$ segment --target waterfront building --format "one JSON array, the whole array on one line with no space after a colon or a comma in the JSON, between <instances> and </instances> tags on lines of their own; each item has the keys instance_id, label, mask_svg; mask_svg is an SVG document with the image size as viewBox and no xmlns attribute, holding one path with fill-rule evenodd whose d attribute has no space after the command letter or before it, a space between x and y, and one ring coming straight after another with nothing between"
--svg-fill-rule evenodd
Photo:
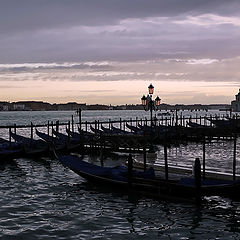
<instances>
[{"instance_id":1,"label":"waterfront building","mask_svg":"<svg viewBox=\"0 0 240 240\"><path fill-rule=\"evenodd\" d=\"M235 95L236 99L231 102L231 105L232 111L239 112L240 112L240 90L239 88L239 93Z\"/></svg>"}]
</instances>

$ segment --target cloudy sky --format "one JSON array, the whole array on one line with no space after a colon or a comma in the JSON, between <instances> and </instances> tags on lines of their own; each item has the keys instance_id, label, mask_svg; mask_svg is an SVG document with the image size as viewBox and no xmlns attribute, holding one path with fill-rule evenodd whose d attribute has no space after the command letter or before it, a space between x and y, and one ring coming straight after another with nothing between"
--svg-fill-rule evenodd
<instances>
[{"instance_id":1,"label":"cloudy sky","mask_svg":"<svg viewBox=\"0 0 240 240\"><path fill-rule=\"evenodd\" d=\"M1 92L0 101L37 100L52 102L63 102L74 101L78 102L112 104L139 103L141 95L146 93L149 82L154 84L156 92L164 103L230 103L240 86L240 0L234 0L96 0L0 0L0 86Z\"/></svg>"}]
</instances>

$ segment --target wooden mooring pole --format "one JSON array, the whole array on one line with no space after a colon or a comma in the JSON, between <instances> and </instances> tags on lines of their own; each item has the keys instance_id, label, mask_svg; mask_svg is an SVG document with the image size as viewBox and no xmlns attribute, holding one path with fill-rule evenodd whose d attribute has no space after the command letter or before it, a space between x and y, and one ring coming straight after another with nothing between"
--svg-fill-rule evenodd
<instances>
[{"instance_id":1,"label":"wooden mooring pole","mask_svg":"<svg viewBox=\"0 0 240 240\"><path fill-rule=\"evenodd\" d=\"M78 110L79 123L79 127L81 131L82 125L82 112L81 114L82 111L80 107Z\"/></svg>"},{"instance_id":2,"label":"wooden mooring pole","mask_svg":"<svg viewBox=\"0 0 240 240\"><path fill-rule=\"evenodd\" d=\"M164 143L164 153L165 167L165 179L168 180L168 167L167 152L167 145L168 144Z\"/></svg>"},{"instance_id":3,"label":"wooden mooring pole","mask_svg":"<svg viewBox=\"0 0 240 240\"><path fill-rule=\"evenodd\" d=\"M72 122L71 120L72 126L72 132L74 132L74 116L72 114L72 120L71 118Z\"/></svg>"},{"instance_id":4,"label":"wooden mooring pole","mask_svg":"<svg viewBox=\"0 0 240 240\"><path fill-rule=\"evenodd\" d=\"M144 171L146 171L147 165L147 159L146 148L144 145L143 152L143 157L144 167Z\"/></svg>"},{"instance_id":5,"label":"wooden mooring pole","mask_svg":"<svg viewBox=\"0 0 240 240\"><path fill-rule=\"evenodd\" d=\"M236 147L237 137L235 133L234 136L234 144L233 159L233 180L237 179L236 178Z\"/></svg>"},{"instance_id":6,"label":"wooden mooring pole","mask_svg":"<svg viewBox=\"0 0 240 240\"><path fill-rule=\"evenodd\" d=\"M133 155L129 154L128 159L128 186L131 187L132 185L132 177L133 165L133 161L132 156Z\"/></svg>"},{"instance_id":7,"label":"wooden mooring pole","mask_svg":"<svg viewBox=\"0 0 240 240\"><path fill-rule=\"evenodd\" d=\"M205 137L204 135L203 142L203 179L205 179L205 160L206 146L205 147L206 143Z\"/></svg>"},{"instance_id":8,"label":"wooden mooring pole","mask_svg":"<svg viewBox=\"0 0 240 240\"><path fill-rule=\"evenodd\" d=\"M196 199L197 203L200 203L201 197L201 166L200 159L198 158L195 159L194 168L194 177L195 181L196 193Z\"/></svg>"},{"instance_id":9,"label":"wooden mooring pole","mask_svg":"<svg viewBox=\"0 0 240 240\"><path fill-rule=\"evenodd\" d=\"M31 138L30 147L32 147L33 139L33 123L31 121Z\"/></svg>"},{"instance_id":10,"label":"wooden mooring pole","mask_svg":"<svg viewBox=\"0 0 240 240\"><path fill-rule=\"evenodd\" d=\"M11 140L11 127L9 127L9 137L10 147L10 149L12 144L10 143L12 143Z\"/></svg>"}]
</instances>

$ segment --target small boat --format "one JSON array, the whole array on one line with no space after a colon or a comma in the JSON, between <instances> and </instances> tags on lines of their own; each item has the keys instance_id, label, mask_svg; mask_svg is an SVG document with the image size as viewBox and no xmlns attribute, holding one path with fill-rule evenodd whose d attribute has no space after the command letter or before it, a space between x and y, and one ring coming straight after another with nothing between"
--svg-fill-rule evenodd
<instances>
[{"instance_id":1,"label":"small boat","mask_svg":"<svg viewBox=\"0 0 240 240\"><path fill-rule=\"evenodd\" d=\"M131 132L120 129L116 127L112 126L112 130L114 134L128 135L133 133L131 133Z\"/></svg>"},{"instance_id":2,"label":"small boat","mask_svg":"<svg viewBox=\"0 0 240 240\"><path fill-rule=\"evenodd\" d=\"M10 132L12 138L17 142L23 145L24 151L23 155L26 157L33 158L37 157L35 158L41 157L48 154L49 148L47 144L43 141L41 139L37 140L25 137L21 135L16 134L12 132Z\"/></svg>"},{"instance_id":3,"label":"small boat","mask_svg":"<svg viewBox=\"0 0 240 240\"><path fill-rule=\"evenodd\" d=\"M101 126L101 130L106 134L113 134L113 132L111 128L107 128L102 125Z\"/></svg>"},{"instance_id":4,"label":"small boat","mask_svg":"<svg viewBox=\"0 0 240 240\"><path fill-rule=\"evenodd\" d=\"M64 152L70 152L75 151L79 148L80 144L79 142L71 142L70 138L67 135L59 133L53 130L53 134L54 133L59 136L56 137L52 136L51 136L45 133L41 132L36 129L36 134L42 139L49 145L51 151L55 150L54 149L54 147L57 151Z\"/></svg>"},{"instance_id":5,"label":"small boat","mask_svg":"<svg viewBox=\"0 0 240 240\"><path fill-rule=\"evenodd\" d=\"M98 135L103 134L104 134L104 131L99 129L97 129L91 126L93 125L90 125L90 126L90 130L94 133Z\"/></svg>"},{"instance_id":6,"label":"small boat","mask_svg":"<svg viewBox=\"0 0 240 240\"><path fill-rule=\"evenodd\" d=\"M135 126L129 125L127 122L126 124L127 129L128 128L132 131L137 134L143 135L144 133L145 132L141 129Z\"/></svg>"},{"instance_id":7,"label":"small boat","mask_svg":"<svg viewBox=\"0 0 240 240\"><path fill-rule=\"evenodd\" d=\"M213 127L207 125L203 125L189 121L188 123L187 121L187 125L192 128L193 128L208 129Z\"/></svg>"},{"instance_id":8,"label":"small boat","mask_svg":"<svg viewBox=\"0 0 240 240\"><path fill-rule=\"evenodd\" d=\"M156 115L161 116L171 116L171 113L169 112L162 112L164 113L159 113Z\"/></svg>"},{"instance_id":9,"label":"small boat","mask_svg":"<svg viewBox=\"0 0 240 240\"><path fill-rule=\"evenodd\" d=\"M22 155L23 151L23 146L21 144L13 142L11 142L5 139L1 138L0 139L0 160L1 158L0 164L3 161L5 161L20 157Z\"/></svg>"},{"instance_id":10,"label":"small boat","mask_svg":"<svg viewBox=\"0 0 240 240\"><path fill-rule=\"evenodd\" d=\"M121 190L126 193L130 192L134 194L139 194L147 197L159 199L177 200L195 202L199 202L203 196L213 196L215 195L231 197L238 196L240 189L240 181L224 180L201 180L201 174L198 170L195 178L191 177L183 177L177 180L168 180L156 177L153 167L144 172L134 170L130 173L128 168L122 166L112 167L102 167L86 162L75 156L68 155L58 157L59 161L65 166L69 168L76 173L87 180L101 186L107 187L112 187L116 190Z\"/></svg>"}]
</instances>

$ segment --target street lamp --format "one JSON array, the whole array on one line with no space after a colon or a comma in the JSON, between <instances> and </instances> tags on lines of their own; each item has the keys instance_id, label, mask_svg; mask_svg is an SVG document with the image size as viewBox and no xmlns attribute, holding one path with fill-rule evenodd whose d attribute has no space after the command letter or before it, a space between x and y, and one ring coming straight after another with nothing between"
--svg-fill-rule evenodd
<instances>
[{"instance_id":1,"label":"street lamp","mask_svg":"<svg viewBox=\"0 0 240 240\"><path fill-rule=\"evenodd\" d=\"M147 98L144 94L141 99L142 103L142 104L144 107L145 111L150 111L150 115L151 129L151 133L152 131L152 124L153 126L152 118L152 114L153 110L156 111L157 111L159 106L160 106L161 99L160 99L158 95L155 99L156 100L152 100L152 96L154 92L154 87L151 83L148 87L149 93L147 96Z\"/></svg>"},{"instance_id":2,"label":"street lamp","mask_svg":"<svg viewBox=\"0 0 240 240\"><path fill-rule=\"evenodd\" d=\"M153 131L153 120L152 114L153 110L156 111L157 111L160 104L161 100L158 95L153 101L152 96L154 92L154 87L151 83L148 87L149 93L147 96L147 98L144 94L141 99L143 107L144 106L144 111L150 111L150 116L151 136L150 140L151 142L149 152L154 152L153 149L152 143Z\"/></svg>"}]
</instances>

